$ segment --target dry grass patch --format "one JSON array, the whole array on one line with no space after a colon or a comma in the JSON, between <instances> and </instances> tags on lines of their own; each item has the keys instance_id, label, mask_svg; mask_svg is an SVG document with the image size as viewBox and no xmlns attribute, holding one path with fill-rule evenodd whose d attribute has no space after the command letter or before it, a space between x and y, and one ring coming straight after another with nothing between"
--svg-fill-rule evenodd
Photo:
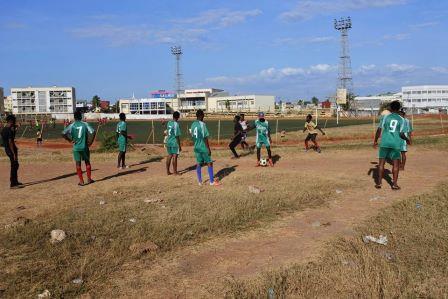
<instances>
[{"instance_id":1,"label":"dry grass patch","mask_svg":"<svg viewBox=\"0 0 448 299\"><path fill-rule=\"evenodd\" d=\"M0 231L0 273L6 297L34 297L47 288L54 297L74 297L86 292L95 296L100 295L111 274L120 269L123 263L136 259L150 259L176 248L196 243L211 237L257 226L267 221L277 219L279 215L292 211L320 206L330 199L334 199L334 192L335 184L327 181L311 181L305 178L297 178L298 184L291 184L292 172L278 172L260 172L247 177L243 174L235 173L226 177L226 185L218 189L205 186L201 187L192 185L190 179L181 177L178 181L171 181L167 178L161 178L160 183L144 187L133 187L118 189L115 195L111 191L96 195L92 198L79 198L79 207L36 219L30 224ZM51 244L49 239L51 229L63 229L67 234L67 238L59 243ZM262 186L266 191L259 194L248 193L248 185L267 182ZM148 240L151 248L143 255L135 255L135 249ZM82 278L83 284L73 284L72 279ZM147 203L144 199L153 199L156 203ZM99 200L104 200L106 204L100 205Z\"/></svg>"},{"instance_id":2,"label":"dry grass patch","mask_svg":"<svg viewBox=\"0 0 448 299\"><path fill-rule=\"evenodd\" d=\"M369 221L357 230L357 237L346 239L339 239L329 243L326 252L318 261L304 265L296 265L289 268L264 274L257 279L246 281L229 281L226 295L230 298L282 298L286 297L303 298L380 298L419 297L442 298L448 295L448 184L445 184L432 193L413 197L396 204ZM386 235L390 241L386 246L370 243L365 245L360 237L364 235L380 235Z\"/></svg>"}]
</instances>

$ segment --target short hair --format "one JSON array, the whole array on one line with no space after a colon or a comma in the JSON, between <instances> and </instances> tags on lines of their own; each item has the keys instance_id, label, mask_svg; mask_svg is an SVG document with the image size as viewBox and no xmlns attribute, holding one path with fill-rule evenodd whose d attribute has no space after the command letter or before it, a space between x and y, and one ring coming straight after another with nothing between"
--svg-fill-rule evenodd
<instances>
[{"instance_id":1,"label":"short hair","mask_svg":"<svg viewBox=\"0 0 448 299\"><path fill-rule=\"evenodd\" d=\"M125 113L120 113L119 115L119 119L123 121L127 118L126 117Z\"/></svg>"},{"instance_id":2,"label":"short hair","mask_svg":"<svg viewBox=\"0 0 448 299\"><path fill-rule=\"evenodd\" d=\"M75 111L74 114L74 119L77 120L82 120L82 115L81 111L77 110L79 111Z\"/></svg>"},{"instance_id":3,"label":"short hair","mask_svg":"<svg viewBox=\"0 0 448 299\"><path fill-rule=\"evenodd\" d=\"M392 111L397 112L401 109L401 104L400 102L396 100L397 101L394 101L390 103L390 107Z\"/></svg>"},{"instance_id":4,"label":"short hair","mask_svg":"<svg viewBox=\"0 0 448 299\"><path fill-rule=\"evenodd\" d=\"M16 121L16 117L12 114L8 115L6 118L6 122L11 122L15 123Z\"/></svg>"},{"instance_id":5,"label":"short hair","mask_svg":"<svg viewBox=\"0 0 448 299\"><path fill-rule=\"evenodd\" d=\"M179 119L180 117L180 113L177 111L176 110L173 114L173 118L175 119Z\"/></svg>"},{"instance_id":6,"label":"short hair","mask_svg":"<svg viewBox=\"0 0 448 299\"><path fill-rule=\"evenodd\" d=\"M239 113L241 114L238 116L243 117L246 115L244 113Z\"/></svg>"},{"instance_id":7,"label":"short hair","mask_svg":"<svg viewBox=\"0 0 448 299\"><path fill-rule=\"evenodd\" d=\"M238 122L241 118L241 116L239 115L235 115L235 118Z\"/></svg>"},{"instance_id":8,"label":"short hair","mask_svg":"<svg viewBox=\"0 0 448 299\"><path fill-rule=\"evenodd\" d=\"M203 110L200 109L196 111L196 117L200 117L205 115L204 114Z\"/></svg>"},{"instance_id":9,"label":"short hair","mask_svg":"<svg viewBox=\"0 0 448 299\"><path fill-rule=\"evenodd\" d=\"M402 115L406 115L406 111L403 109L401 109L400 112Z\"/></svg>"},{"instance_id":10,"label":"short hair","mask_svg":"<svg viewBox=\"0 0 448 299\"><path fill-rule=\"evenodd\" d=\"M307 118L311 118L312 120L312 116L313 115L309 114L308 113Z\"/></svg>"}]
</instances>

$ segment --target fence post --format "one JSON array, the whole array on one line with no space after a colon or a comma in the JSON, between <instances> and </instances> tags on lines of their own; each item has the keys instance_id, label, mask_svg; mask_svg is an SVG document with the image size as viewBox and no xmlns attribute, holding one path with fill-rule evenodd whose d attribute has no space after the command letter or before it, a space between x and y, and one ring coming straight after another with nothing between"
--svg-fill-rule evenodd
<instances>
[{"instance_id":1,"label":"fence post","mask_svg":"<svg viewBox=\"0 0 448 299\"><path fill-rule=\"evenodd\" d=\"M218 123L218 147L220 144L220 124L221 120L219 118Z\"/></svg>"},{"instance_id":2,"label":"fence post","mask_svg":"<svg viewBox=\"0 0 448 299\"><path fill-rule=\"evenodd\" d=\"M154 120L152 120L152 126L151 124L152 128L152 143L154 146L155 142L155 138L154 125Z\"/></svg>"},{"instance_id":3,"label":"fence post","mask_svg":"<svg viewBox=\"0 0 448 299\"><path fill-rule=\"evenodd\" d=\"M276 145L278 145L278 125L279 121L277 117L276 122Z\"/></svg>"},{"instance_id":4,"label":"fence post","mask_svg":"<svg viewBox=\"0 0 448 299\"><path fill-rule=\"evenodd\" d=\"M316 125L318 125L318 109L317 107L315 112L316 118Z\"/></svg>"},{"instance_id":5,"label":"fence post","mask_svg":"<svg viewBox=\"0 0 448 299\"><path fill-rule=\"evenodd\" d=\"M439 114L440 118L441 127L442 131L442 134L446 134L445 133L443 122L443 119L441 111Z\"/></svg>"}]
</instances>

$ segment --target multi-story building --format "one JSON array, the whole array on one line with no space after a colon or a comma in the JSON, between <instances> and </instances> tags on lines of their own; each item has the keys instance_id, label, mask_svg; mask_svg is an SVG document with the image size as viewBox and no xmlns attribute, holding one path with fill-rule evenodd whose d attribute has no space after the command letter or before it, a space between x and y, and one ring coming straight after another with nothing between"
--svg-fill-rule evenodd
<instances>
[{"instance_id":1,"label":"multi-story building","mask_svg":"<svg viewBox=\"0 0 448 299\"><path fill-rule=\"evenodd\" d=\"M170 105L172 100L163 98L145 98L141 99L119 99L119 107L120 113L131 114L149 115L153 115L157 116L157 115L165 117L167 115L172 113L174 111Z\"/></svg>"},{"instance_id":2,"label":"multi-story building","mask_svg":"<svg viewBox=\"0 0 448 299\"><path fill-rule=\"evenodd\" d=\"M12 96L10 95L5 97L4 98L4 111L7 113L12 113L13 109L11 108L13 107L12 100Z\"/></svg>"},{"instance_id":3,"label":"multi-story building","mask_svg":"<svg viewBox=\"0 0 448 299\"><path fill-rule=\"evenodd\" d=\"M401 101L402 97L401 93L397 93L393 94L391 93L389 94L378 95L370 96L361 96L355 97L354 102L354 106L353 108L359 111L365 111L369 112L378 113L379 110L382 103L395 101L396 100Z\"/></svg>"},{"instance_id":4,"label":"multi-story building","mask_svg":"<svg viewBox=\"0 0 448 299\"><path fill-rule=\"evenodd\" d=\"M213 97L222 96L228 96L228 93L220 89L210 88L206 88L202 89L186 89L183 93L179 94L178 98L173 103L174 109L184 113L187 112L192 112L201 109L205 111L209 111L209 98ZM216 105L212 105L212 108L216 110Z\"/></svg>"},{"instance_id":5,"label":"multi-story building","mask_svg":"<svg viewBox=\"0 0 448 299\"><path fill-rule=\"evenodd\" d=\"M1 86L0 88L0 114L6 113L5 112L5 106L4 102L5 102L4 94L4 90Z\"/></svg>"},{"instance_id":6,"label":"multi-story building","mask_svg":"<svg viewBox=\"0 0 448 299\"><path fill-rule=\"evenodd\" d=\"M16 88L11 88L11 92L13 107L13 114L20 114L31 115L48 114L57 117L57 115L66 115L74 113L76 103L75 90L73 87L55 87L38 87Z\"/></svg>"},{"instance_id":7,"label":"multi-story building","mask_svg":"<svg viewBox=\"0 0 448 299\"><path fill-rule=\"evenodd\" d=\"M420 86L408 86L402 87L402 98L405 108L412 109L414 110L414 113L435 112L448 109L448 85L422 85Z\"/></svg>"},{"instance_id":8,"label":"multi-story building","mask_svg":"<svg viewBox=\"0 0 448 299\"><path fill-rule=\"evenodd\" d=\"M236 95L234 96L217 96L209 97L206 111L209 112L258 112L262 111L265 112L275 112L275 97L268 95Z\"/></svg>"}]
</instances>

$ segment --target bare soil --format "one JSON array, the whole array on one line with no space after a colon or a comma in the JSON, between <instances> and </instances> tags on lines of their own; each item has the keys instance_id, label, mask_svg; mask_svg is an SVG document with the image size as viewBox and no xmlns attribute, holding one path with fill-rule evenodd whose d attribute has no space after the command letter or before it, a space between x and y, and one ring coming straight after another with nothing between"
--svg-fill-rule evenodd
<instances>
[{"instance_id":1,"label":"bare soil","mask_svg":"<svg viewBox=\"0 0 448 299\"><path fill-rule=\"evenodd\" d=\"M311 176L330 178L347 186L340 189L328 206L297 212L262 228L225 237L215 238L195 246L191 246L160 256L152 261L136 261L126 265L123 270L110 279L111 287L105 296L168 298L179 297L213 297L222 294L222 285L226 278L244 278L253 276L263 271L282 267L292 263L301 263L312 260L320 254L326 242L336 237L353 235L353 227L396 201L409 196L425 192L434 187L448 175L448 160L445 152L431 151L417 147L410 150L406 171L400 173L401 191L392 191L385 181L381 190L374 189L372 175L375 170L376 151L367 149L355 151L330 151L320 154L278 149L276 153L280 155L280 160L273 169L254 169L254 156L249 156L236 161L221 157L215 164L215 170L231 165L238 165L238 171L250 175L256 171L269 171L281 173L283 167ZM134 159L133 166L126 175L116 176L115 159L107 163L93 161L94 176L99 182L80 189L76 184L77 180L72 162L26 163L20 168L20 178L27 186L19 190L8 190L8 163L4 160L0 164L0 186L3 191L0 196L1 206L0 225L8 224L18 217L33 219L42 217L62 208L76 207L78 203L69 195L78 192L94 195L102 190L144 184L149 177L165 176L164 162L139 163ZM179 169L194 165L194 159L184 157L180 162ZM195 182L194 172L188 172L179 179ZM278 182L288 188L288 184L301 184L292 176L290 182ZM63 154L71 155L69 150L63 150Z\"/></svg>"}]
</instances>

